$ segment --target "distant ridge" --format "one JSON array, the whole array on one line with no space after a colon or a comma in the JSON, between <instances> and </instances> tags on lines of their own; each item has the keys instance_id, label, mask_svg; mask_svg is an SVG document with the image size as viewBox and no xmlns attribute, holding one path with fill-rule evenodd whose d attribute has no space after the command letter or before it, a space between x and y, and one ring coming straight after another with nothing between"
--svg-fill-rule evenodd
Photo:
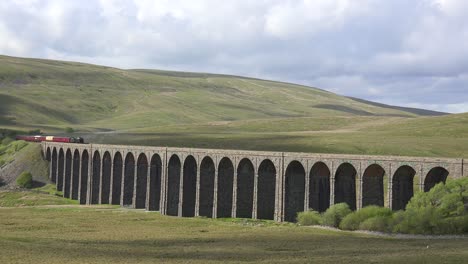
<instances>
[{"instance_id":1,"label":"distant ridge","mask_svg":"<svg viewBox=\"0 0 468 264\"><path fill-rule=\"evenodd\" d=\"M384 108L399 110L412 113L423 116L438 116L449 115L449 113L442 112L430 110L415 108L408 107L394 106L381 103L379 103L358 98L347 96L347 98L349 98L355 101L372 105Z\"/></svg>"}]
</instances>

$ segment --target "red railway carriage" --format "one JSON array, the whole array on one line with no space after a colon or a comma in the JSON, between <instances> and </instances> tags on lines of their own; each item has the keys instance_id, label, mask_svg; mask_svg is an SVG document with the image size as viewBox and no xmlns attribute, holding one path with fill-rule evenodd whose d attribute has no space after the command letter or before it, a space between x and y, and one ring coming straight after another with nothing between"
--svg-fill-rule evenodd
<instances>
[{"instance_id":1,"label":"red railway carriage","mask_svg":"<svg viewBox=\"0 0 468 264\"><path fill-rule=\"evenodd\" d=\"M46 141L53 142L72 143L84 143L84 139L80 137L67 137L47 136L38 135L34 136L24 135L18 135L20 136L16 136L16 140L21 140L33 142L39 142Z\"/></svg>"}]
</instances>

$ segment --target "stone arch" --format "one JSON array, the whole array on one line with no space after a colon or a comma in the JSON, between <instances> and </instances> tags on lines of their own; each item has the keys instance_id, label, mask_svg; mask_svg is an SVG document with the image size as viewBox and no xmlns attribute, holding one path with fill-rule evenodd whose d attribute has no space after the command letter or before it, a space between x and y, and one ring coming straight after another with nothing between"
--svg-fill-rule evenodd
<instances>
[{"instance_id":1,"label":"stone arch","mask_svg":"<svg viewBox=\"0 0 468 264\"><path fill-rule=\"evenodd\" d=\"M274 219L275 205L276 176L276 170L275 166L271 160L265 158L260 164L258 169L257 208L257 219Z\"/></svg>"},{"instance_id":2,"label":"stone arch","mask_svg":"<svg viewBox=\"0 0 468 264\"><path fill-rule=\"evenodd\" d=\"M88 181L89 155L87 150L84 150L82 154L81 171L80 190L80 204L86 204L87 199Z\"/></svg>"},{"instance_id":3,"label":"stone arch","mask_svg":"<svg viewBox=\"0 0 468 264\"><path fill-rule=\"evenodd\" d=\"M285 178L285 192L284 215L284 220L290 222L295 222L296 220L297 213L304 211L305 193L305 170L302 164L298 161L294 160L295 161L290 162L286 169Z\"/></svg>"},{"instance_id":4,"label":"stone arch","mask_svg":"<svg viewBox=\"0 0 468 264\"><path fill-rule=\"evenodd\" d=\"M196 189L197 171L197 163L195 159L191 154L185 158L183 170L183 179L182 212L182 216L191 217L195 216Z\"/></svg>"},{"instance_id":5,"label":"stone arch","mask_svg":"<svg viewBox=\"0 0 468 264\"><path fill-rule=\"evenodd\" d=\"M252 162L247 158L243 158L239 163L237 170L237 186L236 217L241 218L252 218L253 204L254 178L255 171Z\"/></svg>"},{"instance_id":6,"label":"stone arch","mask_svg":"<svg viewBox=\"0 0 468 264\"><path fill-rule=\"evenodd\" d=\"M98 204L99 202L100 181L101 167L101 157L99 151L96 150L94 153L93 160L93 166L92 177L91 200L91 204Z\"/></svg>"},{"instance_id":7,"label":"stone arch","mask_svg":"<svg viewBox=\"0 0 468 264\"><path fill-rule=\"evenodd\" d=\"M64 183L64 187L63 191L64 197L69 198L70 198L71 176L72 178L72 154L70 149L67 149L65 157L65 168Z\"/></svg>"},{"instance_id":8,"label":"stone arch","mask_svg":"<svg viewBox=\"0 0 468 264\"><path fill-rule=\"evenodd\" d=\"M51 182L53 183L57 183L57 151L55 147L52 152L52 162L51 167L52 165L51 172Z\"/></svg>"},{"instance_id":9,"label":"stone arch","mask_svg":"<svg viewBox=\"0 0 468 264\"><path fill-rule=\"evenodd\" d=\"M73 157L73 167L71 187L71 198L75 200L79 199L78 198L79 184L80 161L81 161L80 156L78 149L75 149Z\"/></svg>"},{"instance_id":10,"label":"stone arch","mask_svg":"<svg viewBox=\"0 0 468 264\"><path fill-rule=\"evenodd\" d=\"M147 184L148 164L148 160L145 154L143 154L143 153L139 155L137 163L137 174L136 189L136 193L135 208L141 209L146 207L146 200Z\"/></svg>"},{"instance_id":11,"label":"stone arch","mask_svg":"<svg viewBox=\"0 0 468 264\"><path fill-rule=\"evenodd\" d=\"M57 190L59 191L63 191L63 182L65 157L64 152L62 148L60 148L59 152L58 163L57 182Z\"/></svg>"},{"instance_id":12,"label":"stone arch","mask_svg":"<svg viewBox=\"0 0 468 264\"><path fill-rule=\"evenodd\" d=\"M431 169L427 174L424 181L424 192L427 192L440 182L445 183L446 180L448 175L449 175L449 171L442 167L438 166Z\"/></svg>"},{"instance_id":13,"label":"stone arch","mask_svg":"<svg viewBox=\"0 0 468 264\"><path fill-rule=\"evenodd\" d=\"M166 210L166 214L176 216L178 215L179 195L180 187L180 183L181 163L179 157L175 154L171 156L168 165L168 178L167 193Z\"/></svg>"},{"instance_id":14,"label":"stone arch","mask_svg":"<svg viewBox=\"0 0 468 264\"><path fill-rule=\"evenodd\" d=\"M150 167L151 165L150 172L149 193L148 206L148 210L155 211L159 211L160 209L161 184L162 166L161 158L158 154L154 154L152 157Z\"/></svg>"},{"instance_id":15,"label":"stone arch","mask_svg":"<svg viewBox=\"0 0 468 264\"><path fill-rule=\"evenodd\" d=\"M329 208L330 204L330 177L331 173L328 167L325 163L321 162L316 162L312 167L310 171L309 178L309 208L319 212L324 212Z\"/></svg>"},{"instance_id":16,"label":"stone arch","mask_svg":"<svg viewBox=\"0 0 468 264\"><path fill-rule=\"evenodd\" d=\"M385 171L380 165L376 164L371 164L373 165L368 166L364 172L362 182L362 207L371 205L375 205L383 207L384 205L384 179Z\"/></svg>"},{"instance_id":17,"label":"stone arch","mask_svg":"<svg viewBox=\"0 0 468 264\"><path fill-rule=\"evenodd\" d=\"M229 158L225 157L219 162L218 171L218 177L217 200L217 217L223 218L224 217L231 217L232 215L233 188L234 172L234 167L232 162Z\"/></svg>"},{"instance_id":18,"label":"stone arch","mask_svg":"<svg viewBox=\"0 0 468 264\"><path fill-rule=\"evenodd\" d=\"M130 152L126 154L125 163L124 175L123 198L123 206L131 206L133 202L134 185L135 175L135 160L134 155Z\"/></svg>"},{"instance_id":19,"label":"stone arch","mask_svg":"<svg viewBox=\"0 0 468 264\"><path fill-rule=\"evenodd\" d=\"M407 204L414 194L413 183L416 172L413 168L407 165L403 165L397 169L393 176L392 183L392 210L401 210L405 209Z\"/></svg>"},{"instance_id":20,"label":"stone arch","mask_svg":"<svg viewBox=\"0 0 468 264\"><path fill-rule=\"evenodd\" d=\"M115 205L119 205L120 204L121 194L123 167L123 160L122 155L120 152L116 152L114 156L113 166L112 185L112 199L111 204Z\"/></svg>"},{"instance_id":21,"label":"stone arch","mask_svg":"<svg viewBox=\"0 0 468 264\"><path fill-rule=\"evenodd\" d=\"M199 207L199 216L213 217L213 207L214 191L215 169L215 165L212 159L207 156L202 161L200 167L200 184Z\"/></svg>"},{"instance_id":22,"label":"stone arch","mask_svg":"<svg viewBox=\"0 0 468 264\"><path fill-rule=\"evenodd\" d=\"M356 210L356 176L357 172L353 165L349 163L342 163L338 168L335 175L335 204L344 202L348 204L351 210Z\"/></svg>"},{"instance_id":23,"label":"stone arch","mask_svg":"<svg viewBox=\"0 0 468 264\"><path fill-rule=\"evenodd\" d=\"M106 151L103 156L102 165L102 173L101 194L101 204L107 204L109 203L110 193L111 172L112 168L112 161L111 154L107 151Z\"/></svg>"}]
</instances>

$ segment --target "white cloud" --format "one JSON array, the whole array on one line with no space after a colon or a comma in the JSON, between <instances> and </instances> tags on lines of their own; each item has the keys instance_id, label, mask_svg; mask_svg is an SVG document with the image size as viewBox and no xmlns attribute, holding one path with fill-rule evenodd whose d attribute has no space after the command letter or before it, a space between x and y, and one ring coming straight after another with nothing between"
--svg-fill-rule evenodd
<instances>
[{"instance_id":1,"label":"white cloud","mask_svg":"<svg viewBox=\"0 0 468 264\"><path fill-rule=\"evenodd\" d=\"M465 46L468 41L468 2L461 0L396 0L392 1L310 0L215 1L211 0L186 1L176 0L133 0L68 1L50 0L10 1L0 1L0 53L15 56L25 56L84 61L126 68L157 68L237 74L301 83L323 88L346 95L384 102L393 102L406 105L423 105L435 109L458 112L465 111L468 100L468 50Z\"/></svg>"}]
</instances>

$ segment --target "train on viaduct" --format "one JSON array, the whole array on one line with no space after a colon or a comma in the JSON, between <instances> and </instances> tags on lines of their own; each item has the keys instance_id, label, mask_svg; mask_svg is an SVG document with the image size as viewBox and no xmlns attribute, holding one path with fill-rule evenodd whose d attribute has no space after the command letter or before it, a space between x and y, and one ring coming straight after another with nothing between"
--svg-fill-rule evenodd
<instances>
[{"instance_id":1,"label":"train on viaduct","mask_svg":"<svg viewBox=\"0 0 468 264\"><path fill-rule=\"evenodd\" d=\"M354 210L370 205L386 206L395 210L403 209L416 191L429 191L436 183L443 182L449 177L456 178L468 176L468 171L462 159L324 154L180 148L92 144L80 144L41 142L44 157L49 163L50 179L67 198L79 200L80 204L111 204L151 211L159 211L163 214L184 217L202 216L216 218L230 217L237 218L269 219L277 221L295 221L297 213L311 209L322 212L333 204L345 202Z\"/></svg>"}]
</instances>

